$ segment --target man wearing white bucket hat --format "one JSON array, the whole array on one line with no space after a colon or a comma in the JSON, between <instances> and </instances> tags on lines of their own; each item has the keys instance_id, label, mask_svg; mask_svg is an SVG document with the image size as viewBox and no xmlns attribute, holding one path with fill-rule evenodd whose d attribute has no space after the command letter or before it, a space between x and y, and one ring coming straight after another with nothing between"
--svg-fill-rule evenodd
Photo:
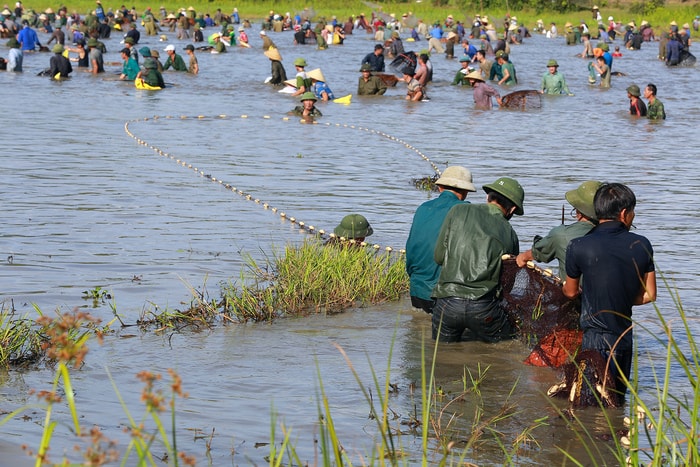
<instances>
[{"instance_id":1,"label":"man wearing white bucket hat","mask_svg":"<svg viewBox=\"0 0 700 467\"><path fill-rule=\"evenodd\" d=\"M406 269L410 279L410 293L412 306L423 310L428 313L432 313L434 301L431 297L432 290L437 282L441 267L434 261L433 257L436 241L445 216L454 205L464 202L469 192L475 192L476 189L472 181L472 173L467 169L460 166L449 166L436 182L440 195L436 198L425 202L416 210L406 246Z\"/></svg>"}]
</instances>

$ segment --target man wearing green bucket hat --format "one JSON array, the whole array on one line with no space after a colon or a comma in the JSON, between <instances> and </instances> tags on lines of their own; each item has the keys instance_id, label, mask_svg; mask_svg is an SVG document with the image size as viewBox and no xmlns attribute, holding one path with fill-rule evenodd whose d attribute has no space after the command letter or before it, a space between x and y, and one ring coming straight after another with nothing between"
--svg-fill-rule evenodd
<instances>
[{"instance_id":1,"label":"man wearing green bucket hat","mask_svg":"<svg viewBox=\"0 0 700 467\"><path fill-rule=\"evenodd\" d=\"M19 43L16 38L13 37L6 43L9 48L7 63L7 71L16 72L22 72L23 54Z\"/></svg>"},{"instance_id":2,"label":"man wearing green bucket hat","mask_svg":"<svg viewBox=\"0 0 700 467\"><path fill-rule=\"evenodd\" d=\"M322 112L315 107L315 102L318 100L313 92L309 91L301 95L300 99L301 105L296 106L291 112L293 115L301 117L305 119L311 119L322 116Z\"/></svg>"},{"instance_id":3,"label":"man wearing green bucket hat","mask_svg":"<svg viewBox=\"0 0 700 467\"><path fill-rule=\"evenodd\" d=\"M558 70L558 63L555 59L550 59L547 64L548 71L543 75L542 80L541 93L553 95L564 94L571 96L574 94L570 92L564 77Z\"/></svg>"},{"instance_id":4,"label":"man wearing green bucket hat","mask_svg":"<svg viewBox=\"0 0 700 467\"><path fill-rule=\"evenodd\" d=\"M52 48L53 55L50 59L50 66L49 75L54 79L67 78L73 70L69 59L64 56L65 49L63 45L57 44Z\"/></svg>"},{"instance_id":5,"label":"man wearing green bucket hat","mask_svg":"<svg viewBox=\"0 0 700 467\"><path fill-rule=\"evenodd\" d=\"M339 224L334 230L334 233L337 239L353 240L356 242L363 242L365 238L373 234L373 229L366 218L362 215L358 214L351 214L344 217Z\"/></svg>"},{"instance_id":6,"label":"man wearing green bucket hat","mask_svg":"<svg viewBox=\"0 0 700 467\"><path fill-rule=\"evenodd\" d=\"M482 186L487 195L487 204L462 204L454 206L447 215L439 233L434 253L435 262L443 267L432 295L436 299L432 319L432 337L442 342L455 342L473 340L492 342L513 338L514 331L505 312L499 304L499 286L503 254L517 255L519 251L519 241L517 235L508 221L514 214L523 215L524 190L516 180L502 176L496 182Z\"/></svg>"},{"instance_id":7,"label":"man wearing green bucket hat","mask_svg":"<svg viewBox=\"0 0 700 467\"><path fill-rule=\"evenodd\" d=\"M559 275L562 279L566 279L566 248L572 239L584 236L594 227L597 220L593 204L595 194L601 183L597 181L585 181L578 188L566 192L565 198L573 207L576 222L569 225L562 224L552 229L545 237L535 236L532 248L518 255L516 259L518 266L522 267L526 265L528 261L535 261L547 263L557 258L559 266Z\"/></svg>"},{"instance_id":8,"label":"man wearing green bucket hat","mask_svg":"<svg viewBox=\"0 0 700 467\"><path fill-rule=\"evenodd\" d=\"M632 84L626 89L630 103L630 115L641 117L645 117L647 114L647 108L645 104L641 98L641 92L640 88L636 84Z\"/></svg>"},{"instance_id":9,"label":"man wearing green bucket hat","mask_svg":"<svg viewBox=\"0 0 700 467\"><path fill-rule=\"evenodd\" d=\"M312 90L313 83L305 71L305 67L307 66L307 61L303 58L296 58L293 63L295 67L296 72L296 86L297 90L291 96L296 96L301 95Z\"/></svg>"}]
</instances>

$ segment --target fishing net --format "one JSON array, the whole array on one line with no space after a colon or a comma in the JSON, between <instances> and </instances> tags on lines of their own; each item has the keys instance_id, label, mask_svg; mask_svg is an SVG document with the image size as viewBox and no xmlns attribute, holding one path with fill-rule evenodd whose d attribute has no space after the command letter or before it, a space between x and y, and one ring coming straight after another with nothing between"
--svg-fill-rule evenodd
<instances>
[{"instance_id":1,"label":"fishing net","mask_svg":"<svg viewBox=\"0 0 700 467\"><path fill-rule=\"evenodd\" d=\"M389 67L394 70L398 73L403 74L403 73L410 74L414 74L417 64L417 56L415 52L411 51L398 55L390 64Z\"/></svg>"},{"instance_id":2,"label":"fishing net","mask_svg":"<svg viewBox=\"0 0 700 467\"><path fill-rule=\"evenodd\" d=\"M579 328L580 300L570 300L563 295L559 278L531 263L526 267L520 268L513 257L506 257L503 261L501 277L502 295L502 305L517 329L519 337L533 349L525 361L528 365L563 368L564 377L562 382L551 387L548 392L549 396L567 398L572 407L582 407L602 404L608 407L618 407L623 399L616 393L608 389L613 381L608 363L601 353L593 350L580 351L582 332Z\"/></svg>"},{"instance_id":3,"label":"fishing net","mask_svg":"<svg viewBox=\"0 0 700 467\"><path fill-rule=\"evenodd\" d=\"M558 278L531 263L529 267L519 268L514 258L503 259L501 279L503 306L516 326L522 339L530 346L544 345L552 346L555 341L569 349L573 344L575 353L576 344L568 342L579 337L579 302L570 300L563 295ZM550 360L558 362L562 359L558 354L547 355L544 350L539 358L545 364L540 366L561 366L548 364Z\"/></svg>"},{"instance_id":4,"label":"fishing net","mask_svg":"<svg viewBox=\"0 0 700 467\"><path fill-rule=\"evenodd\" d=\"M679 63L680 66L694 66L696 62L696 57L691 53L687 51L683 50L682 50L680 54L680 58Z\"/></svg>"},{"instance_id":5,"label":"fishing net","mask_svg":"<svg viewBox=\"0 0 700 467\"><path fill-rule=\"evenodd\" d=\"M408 15L403 17L402 16L402 21L403 26L409 28L413 28L417 27L418 23L418 19L415 15L411 14Z\"/></svg>"},{"instance_id":6,"label":"fishing net","mask_svg":"<svg viewBox=\"0 0 700 467\"><path fill-rule=\"evenodd\" d=\"M375 75L379 77L384 83L387 87L395 87L397 83L399 80L396 76L392 74L382 73L375 73Z\"/></svg>"},{"instance_id":7,"label":"fishing net","mask_svg":"<svg viewBox=\"0 0 700 467\"><path fill-rule=\"evenodd\" d=\"M502 97L501 107L504 108L524 111L529 110L540 109L542 106L542 98L540 92L536 90L522 90L512 92Z\"/></svg>"},{"instance_id":8,"label":"fishing net","mask_svg":"<svg viewBox=\"0 0 700 467\"><path fill-rule=\"evenodd\" d=\"M573 362L564 365L564 378L562 382L549 388L547 394L551 397L567 398L571 407L585 407L602 405L604 407L619 407L624 404L624 396L611 389L614 385L612 374L606 360L600 352L593 350L584 350L577 355Z\"/></svg>"}]
</instances>

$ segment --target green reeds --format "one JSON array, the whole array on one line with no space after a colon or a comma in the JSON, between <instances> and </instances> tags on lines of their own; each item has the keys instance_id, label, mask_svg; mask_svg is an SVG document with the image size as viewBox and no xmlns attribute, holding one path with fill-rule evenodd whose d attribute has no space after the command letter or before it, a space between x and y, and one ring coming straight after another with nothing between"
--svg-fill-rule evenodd
<instances>
[{"instance_id":1,"label":"green reeds","mask_svg":"<svg viewBox=\"0 0 700 467\"><path fill-rule=\"evenodd\" d=\"M629 448L629 462L633 465L671 466L700 464L700 380L700 351L691 322L677 294L672 292L671 296L677 313L670 320L655 303L657 324L663 332L655 332L640 323L636 325L651 336L665 351L663 364L660 368L651 356L647 359L654 378L651 394L643 390L639 384L628 384L630 395L630 433L623 441L623 447ZM637 357L633 365L636 381L641 358ZM664 278L667 289L671 289Z\"/></svg>"},{"instance_id":2,"label":"green reeds","mask_svg":"<svg viewBox=\"0 0 700 467\"><path fill-rule=\"evenodd\" d=\"M143 313L137 323L143 328L154 328L158 330L180 330L186 328L210 327L219 322L268 322L279 317L304 315L314 313L336 313L352 307L398 300L408 289L408 278L405 272L405 263L403 255L377 250L370 246L348 243L324 244L318 239L307 239L302 245L287 245L282 252L266 258L262 264L247 256L247 269L242 271L238 281L221 284L221 298L217 300L210 298L205 287L201 292L189 286L193 299L186 310L161 310L156 308Z\"/></svg>"},{"instance_id":3,"label":"green reeds","mask_svg":"<svg viewBox=\"0 0 700 467\"><path fill-rule=\"evenodd\" d=\"M32 320L25 316L20 318L16 318L13 313L3 307L0 310L0 369L5 368L21 366L37 362L46 354L42 346L45 340L40 327Z\"/></svg>"},{"instance_id":4,"label":"green reeds","mask_svg":"<svg viewBox=\"0 0 700 467\"><path fill-rule=\"evenodd\" d=\"M36 451L26 450L34 459L36 467L44 465L82 465L99 466L121 460L120 465L152 466L169 465L176 467L180 465L195 465L195 459L178 450L176 432L176 399L187 397L182 388L182 380L174 370L168 370L171 379L169 401L163 389L156 387L162 375L143 371L136 375L145 385L141 398L147 408L139 422L132 416L115 385L115 391L129 420L130 444L122 455L117 452L115 442L107 439L96 426L88 429L80 425L78 408L76 404L71 376L71 369L80 369L88 351L87 341L94 335L101 341L104 329L96 325L100 322L85 313L58 313L56 317L41 316L36 322L45 337L43 346L48 360L56 364L56 369L50 389L35 392L40 403L22 407L12 412L0 420L0 426L25 411L39 409L45 411L41 441ZM81 463L74 463L64 455L63 459L57 464L48 457L51 443L59 423L54 417L54 407L66 403L70 416L70 434L78 439L89 438L90 444L78 452L85 460ZM152 453L156 442L165 448L166 456L157 458ZM169 431L160 415L170 411ZM152 426L146 426L149 419ZM131 458L134 451L136 459Z\"/></svg>"},{"instance_id":5,"label":"green reeds","mask_svg":"<svg viewBox=\"0 0 700 467\"><path fill-rule=\"evenodd\" d=\"M348 244L337 244L323 245L318 239L306 240L301 246L287 245L282 255L276 255L264 267L249 259L249 270L252 280L243 276L241 282L253 283L247 286L229 284L223 288L224 314L239 321L265 321L281 315L296 315L321 312L330 313L339 312L349 307L370 303L374 304L398 299L409 289L403 256L377 251L370 247Z\"/></svg>"}]
</instances>

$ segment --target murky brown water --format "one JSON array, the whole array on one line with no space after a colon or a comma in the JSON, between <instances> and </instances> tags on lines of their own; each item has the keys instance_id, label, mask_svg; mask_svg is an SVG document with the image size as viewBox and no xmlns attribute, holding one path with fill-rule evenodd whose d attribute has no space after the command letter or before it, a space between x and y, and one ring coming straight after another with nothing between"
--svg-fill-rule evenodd
<instances>
[{"instance_id":1,"label":"murky brown water","mask_svg":"<svg viewBox=\"0 0 700 467\"><path fill-rule=\"evenodd\" d=\"M415 208L429 196L411 188L410 179L433 174L430 165L409 148L380 134L387 133L416 147L442 168L448 163L469 166L479 186L505 174L518 178L526 190L525 216L512 220L525 249L533 236L559 224L564 191L589 178L629 183L638 195L636 226L654 245L659 268L679 292L688 313L696 320L699 302L697 265L698 219L694 196L700 173L695 160L699 110L693 100L698 69L668 69L655 60L656 43L615 60L614 69L629 75L613 79L612 90L588 87L586 61L573 57L580 49L537 36L511 52L523 89L537 88L548 58L556 58L576 97L546 98L541 112L472 111L471 90L449 86L459 63L434 57L435 77L427 103L405 103L403 87L391 89L383 99L353 98L352 105L318 104L325 116L317 126L282 120L296 102L262 84L270 65L258 47L217 56L199 53L201 76L166 73L165 78L176 85L160 93L138 91L127 84L76 72L72 80L55 84L35 74L48 65L48 54L26 56L24 75L0 74L6 111L2 133L2 193L4 221L0 243L0 299L21 313L32 313L32 303L46 312L92 306L81 294L98 286L109 290L124 321L134 323L143 310L177 308L190 300L187 286L206 287L215 298L220 282L238 279L247 254L259 259L288 243L302 240L305 234L278 216L135 142L124 133L124 123L139 138L317 228L332 229L344 214L362 211L376 229L371 241L401 249ZM334 343L346 349L364 384L372 385L371 365L383 381L393 340L390 380L400 388L390 401L401 422L409 419L420 400L408 387L420 379L420 344L424 339L431 354L428 319L403 302L333 316L283 320L270 324L229 326L198 334L142 335L128 327L92 349L85 367L74 375L77 401L84 425L98 424L109 437L127 442L121 426L127 421L107 375L107 368L135 416L140 416L138 370L178 370L191 397L178 406L179 446L206 464L205 441L194 434L214 434L211 464L263 465L269 449L254 444L269 441L271 411L290 428L302 459L313 463L317 418L317 375L319 371L344 445L352 454L369 455L376 431L361 391ZM522 366L527 349L517 342L494 345L460 344L439 348L436 372L441 386L457 392L465 369L489 368L482 389L486 414L493 415L507 401L517 405L518 414L497 425L509 441L535 419L556 413L540 392L558 379L552 371ZM292 45L291 34L273 34L290 77L294 57L305 56L311 68L321 66L336 97L355 92L360 60L374 45L364 34L351 37L344 46L321 51ZM580 453L575 435L556 417L533 433L540 446L521 452L518 463L562 464L559 447ZM633 82L641 86L651 81L656 83L670 119L658 124L628 118L625 88ZM0 389L0 410L10 410L34 400L26 392L50 386L51 370L3 374ZM0 428L4 441L38 445L42 413L31 411L29 420L15 419ZM505 457L495 444L487 441L471 458L478 464L501 464ZM661 350L653 337L639 332L640 350L656 359ZM72 450L65 424L56 433L53 455ZM592 432L606 432L599 410L581 413ZM406 433L399 442L413 459L420 450L420 439ZM463 428L474 418L474 399L456 407ZM668 292L661 291L658 304L668 318L676 313ZM637 308L635 317L653 327L654 308ZM107 321L112 317L108 304L90 310ZM118 40L110 40L107 61L117 61ZM654 384L647 365L640 372L640 385ZM144 44L161 48L166 44L145 37ZM142 121L156 115L176 118Z\"/></svg>"}]
</instances>

